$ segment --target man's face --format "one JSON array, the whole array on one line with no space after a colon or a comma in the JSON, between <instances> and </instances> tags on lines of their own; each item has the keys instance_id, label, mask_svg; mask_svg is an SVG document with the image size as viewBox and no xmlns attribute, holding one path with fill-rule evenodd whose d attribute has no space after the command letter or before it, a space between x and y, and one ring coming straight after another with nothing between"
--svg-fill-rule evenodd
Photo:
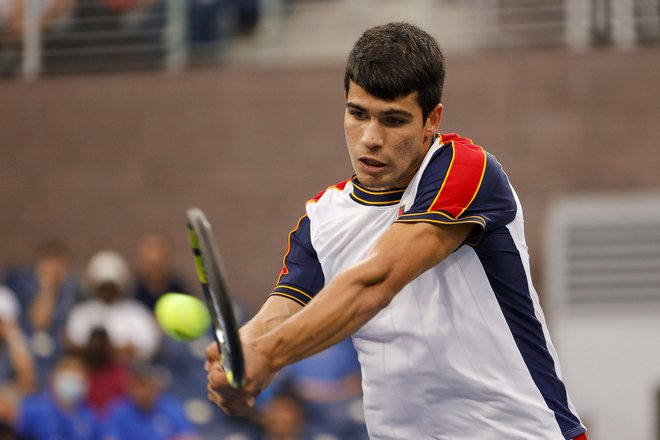
<instances>
[{"instance_id":1,"label":"man's face","mask_svg":"<svg viewBox=\"0 0 660 440\"><path fill-rule=\"evenodd\" d=\"M442 109L440 104L424 121L421 108L417 102L417 92L389 101L375 97L352 81L347 95L344 122L345 136L351 162L359 182L369 189L380 190L406 187L417 171L430 145L431 140L439 125Z\"/></svg>"}]
</instances>

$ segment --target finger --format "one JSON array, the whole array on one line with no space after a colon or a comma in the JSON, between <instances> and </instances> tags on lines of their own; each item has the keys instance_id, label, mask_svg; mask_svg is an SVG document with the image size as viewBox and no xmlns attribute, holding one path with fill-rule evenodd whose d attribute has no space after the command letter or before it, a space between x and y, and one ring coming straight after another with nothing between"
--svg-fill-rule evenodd
<instances>
[{"instance_id":1,"label":"finger","mask_svg":"<svg viewBox=\"0 0 660 440\"><path fill-rule=\"evenodd\" d=\"M207 371L207 381L210 386L215 389L219 390L224 389L231 388L228 382L226 375L222 370L216 368L212 368Z\"/></svg>"},{"instance_id":2,"label":"finger","mask_svg":"<svg viewBox=\"0 0 660 440\"><path fill-rule=\"evenodd\" d=\"M223 409L225 413L231 416L244 417L248 415L252 409L246 405L242 404L243 405L231 406L227 407Z\"/></svg>"},{"instance_id":3,"label":"finger","mask_svg":"<svg viewBox=\"0 0 660 440\"><path fill-rule=\"evenodd\" d=\"M217 392L210 387L207 387L207 396L209 400L221 408L224 403L224 400L222 396Z\"/></svg>"},{"instance_id":4,"label":"finger","mask_svg":"<svg viewBox=\"0 0 660 440\"><path fill-rule=\"evenodd\" d=\"M218 393L211 389L208 389L208 399L220 408L225 413L232 416L245 416L251 411L253 404L241 398L229 398Z\"/></svg>"},{"instance_id":5,"label":"finger","mask_svg":"<svg viewBox=\"0 0 660 440\"><path fill-rule=\"evenodd\" d=\"M240 400L246 400L250 398L251 394L244 388L235 388L230 385L224 373L212 369L207 376L207 388L216 392L223 397Z\"/></svg>"},{"instance_id":6,"label":"finger","mask_svg":"<svg viewBox=\"0 0 660 440\"><path fill-rule=\"evenodd\" d=\"M216 370L224 371L223 367L219 361L210 361L206 360L204 364L204 370L208 372L209 371L213 369Z\"/></svg>"},{"instance_id":7,"label":"finger","mask_svg":"<svg viewBox=\"0 0 660 440\"><path fill-rule=\"evenodd\" d=\"M252 396L245 390L240 388L236 389L227 384L219 387L209 383L207 386L207 390L212 391L216 393L221 397L227 399L245 401L249 400Z\"/></svg>"},{"instance_id":8,"label":"finger","mask_svg":"<svg viewBox=\"0 0 660 440\"><path fill-rule=\"evenodd\" d=\"M207 360L211 362L220 360L220 355L217 344L215 342L211 342L205 349L205 356Z\"/></svg>"}]
</instances>

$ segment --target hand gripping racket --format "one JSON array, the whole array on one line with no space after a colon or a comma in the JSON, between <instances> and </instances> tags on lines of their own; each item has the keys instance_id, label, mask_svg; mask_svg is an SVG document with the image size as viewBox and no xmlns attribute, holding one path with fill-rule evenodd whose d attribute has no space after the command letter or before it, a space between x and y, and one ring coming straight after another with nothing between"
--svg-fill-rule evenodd
<instances>
[{"instance_id":1,"label":"hand gripping racket","mask_svg":"<svg viewBox=\"0 0 660 440\"><path fill-rule=\"evenodd\" d=\"M214 330L214 335L221 357L221 364L230 385L234 388L238 388L245 383L245 370L244 359L230 295L226 283L220 255L215 243L210 223L200 209L195 208L187 211L188 230L193 252L198 277L201 283Z\"/></svg>"}]
</instances>

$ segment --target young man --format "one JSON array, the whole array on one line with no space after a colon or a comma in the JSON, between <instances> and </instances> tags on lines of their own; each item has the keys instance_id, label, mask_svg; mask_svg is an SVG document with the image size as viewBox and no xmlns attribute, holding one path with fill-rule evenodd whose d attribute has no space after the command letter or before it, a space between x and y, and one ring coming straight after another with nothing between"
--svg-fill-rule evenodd
<instances>
[{"instance_id":1,"label":"young man","mask_svg":"<svg viewBox=\"0 0 660 440\"><path fill-rule=\"evenodd\" d=\"M585 430L567 396L530 275L520 203L498 161L463 136L436 134L442 117L441 95L444 76L444 60L435 40L425 32L408 24L394 23L370 29L359 38L349 57L345 78L346 109L344 123L349 156L356 176L322 192L307 204L306 213L292 233L278 284L258 314L241 331L247 366L247 385L232 391L218 367L218 353L212 345L207 349L209 398L229 414L246 414L259 392L282 367L317 352L351 335L362 365L365 416L372 439L583 439Z\"/></svg>"}]
</instances>

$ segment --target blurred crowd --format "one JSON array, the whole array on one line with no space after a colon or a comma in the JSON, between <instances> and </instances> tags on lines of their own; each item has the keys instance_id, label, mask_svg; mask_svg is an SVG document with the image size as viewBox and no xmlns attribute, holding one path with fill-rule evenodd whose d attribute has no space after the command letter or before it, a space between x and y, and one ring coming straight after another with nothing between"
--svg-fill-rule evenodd
<instances>
[{"instance_id":1,"label":"blurred crowd","mask_svg":"<svg viewBox=\"0 0 660 440\"><path fill-rule=\"evenodd\" d=\"M34 2L42 43L42 59L45 69L74 63L78 65L85 64L101 69L114 65L162 66L167 34L168 7L180 3L166 0L29 0ZM185 0L181 12L184 16L187 41L191 59L217 53L223 42L236 35L250 32L257 24L259 17L259 0ZM20 60L25 28L25 16L28 4L27 0L0 0L0 75L17 75L21 66Z\"/></svg>"},{"instance_id":2,"label":"blurred crowd","mask_svg":"<svg viewBox=\"0 0 660 440\"><path fill-rule=\"evenodd\" d=\"M6 268L0 289L0 439L45 440L56 439L79 440L199 440L207 438L240 440L347 439L367 439L362 414L359 364L351 342L347 340L313 357L286 368L258 400L254 413L246 419L226 417L206 400L206 374L203 368L203 350L211 340L211 333L191 342L179 342L164 335L152 314L158 298L168 292L191 292L173 266L171 242L164 234L147 232L137 241L132 268L121 254L108 250L98 251L77 271L69 246L59 241L49 241L38 247L31 265ZM246 312L239 306L236 313L242 323L246 318Z\"/></svg>"}]
</instances>

